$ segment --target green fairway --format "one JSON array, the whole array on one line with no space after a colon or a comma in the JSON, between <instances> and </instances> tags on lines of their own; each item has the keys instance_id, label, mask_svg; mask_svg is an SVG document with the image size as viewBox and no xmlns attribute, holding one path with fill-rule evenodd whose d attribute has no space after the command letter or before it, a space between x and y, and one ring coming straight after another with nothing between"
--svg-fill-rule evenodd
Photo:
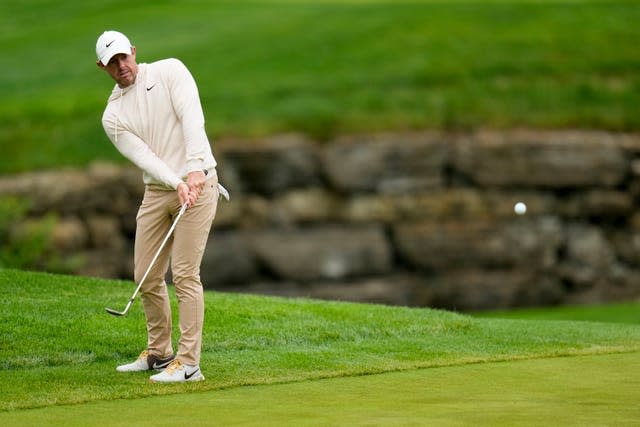
<instances>
[{"instance_id":1,"label":"green fairway","mask_svg":"<svg viewBox=\"0 0 640 427\"><path fill-rule=\"evenodd\" d=\"M310 426L410 425L537 426L545 424L556 426L637 426L640 420L640 352L608 355L569 357L468 365L266 386L252 386L202 393L103 402L0 413L0 424L15 426L47 425L72 426L94 425L117 426L233 425Z\"/></svg>"},{"instance_id":2,"label":"green fairway","mask_svg":"<svg viewBox=\"0 0 640 427\"><path fill-rule=\"evenodd\" d=\"M100 118L113 82L95 66L94 41L104 29L118 29L128 34L138 49L138 62L150 62L166 57L180 57L198 80L209 133L214 141L225 136L258 137L280 132L299 131L321 140L345 133L414 129L541 128L578 128L639 131L640 117L636 112L640 91L640 53L636 42L640 37L640 2L627 0L375 1L317 1L309 0L215 1L186 0L179 2L138 1L126 7L104 0L77 3L42 1L4 0L0 23L0 69L0 147L0 173L85 164L95 159L122 160L103 134Z\"/></svg>"},{"instance_id":3,"label":"green fairway","mask_svg":"<svg viewBox=\"0 0 640 427\"><path fill-rule=\"evenodd\" d=\"M624 323L640 324L640 300L616 303L592 305L549 307L531 308L483 312L472 313L477 317L486 317L510 319L551 320L569 320Z\"/></svg>"},{"instance_id":4,"label":"green fairway","mask_svg":"<svg viewBox=\"0 0 640 427\"><path fill-rule=\"evenodd\" d=\"M133 283L0 269L0 290L5 296L0 302L0 358L4 361L0 373L0 411L193 392L201 392L248 385L271 384L407 370L537 358L640 351L640 326L635 324L479 318L438 310L229 294L207 292L205 296L206 315L201 365L207 380L201 383L164 387L148 383L148 373L121 374L114 371L117 364L135 358L145 345L146 335L140 303L136 303L127 318L116 318L105 313L104 308L123 305L133 289ZM174 309L176 300L170 288Z\"/></svg>"}]
</instances>

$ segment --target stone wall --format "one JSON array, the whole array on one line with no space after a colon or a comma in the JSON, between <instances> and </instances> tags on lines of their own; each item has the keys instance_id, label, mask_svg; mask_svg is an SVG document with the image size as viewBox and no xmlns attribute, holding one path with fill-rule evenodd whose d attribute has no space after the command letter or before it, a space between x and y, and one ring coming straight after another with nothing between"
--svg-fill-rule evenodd
<instances>
[{"instance_id":1,"label":"stone wall","mask_svg":"<svg viewBox=\"0 0 640 427\"><path fill-rule=\"evenodd\" d=\"M224 140L214 144L221 180L232 193L231 203L221 202L202 267L202 279L208 289L372 302L464 310L608 301L640 297L640 217L636 208L640 201L640 135L566 131L548 132L512 131L445 134L428 132L347 136L322 144L297 135L283 135L260 141ZM0 178L0 192L31 199L30 218L56 211L58 218L51 244L65 256L81 254L83 262L74 272L78 274L130 279L132 272L132 243L135 232L135 215L143 190L140 173L133 168L97 163L87 169L34 173ZM515 202L526 201L529 211L522 217L512 213Z\"/></svg>"}]
</instances>

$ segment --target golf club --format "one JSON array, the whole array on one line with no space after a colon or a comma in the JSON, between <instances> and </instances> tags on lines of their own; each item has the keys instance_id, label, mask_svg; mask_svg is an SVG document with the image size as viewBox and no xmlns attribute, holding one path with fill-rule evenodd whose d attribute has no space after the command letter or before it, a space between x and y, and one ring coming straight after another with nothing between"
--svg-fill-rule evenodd
<instances>
[{"instance_id":1,"label":"golf club","mask_svg":"<svg viewBox=\"0 0 640 427\"><path fill-rule=\"evenodd\" d=\"M130 299L127 304L125 308L122 312L110 308L106 308L107 313L111 314L115 316L122 316L126 315L146 278L151 269L155 263L158 257L165 245L175 228L180 218L183 214L187 208L188 204L186 203L182 205L182 206L172 225L151 262L148 268L139 283Z\"/></svg>"}]
</instances>

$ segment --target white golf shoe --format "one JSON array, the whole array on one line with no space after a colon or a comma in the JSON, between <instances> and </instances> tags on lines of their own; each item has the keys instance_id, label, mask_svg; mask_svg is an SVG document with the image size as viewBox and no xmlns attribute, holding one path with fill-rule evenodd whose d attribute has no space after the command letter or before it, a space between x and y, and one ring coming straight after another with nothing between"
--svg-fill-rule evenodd
<instances>
[{"instance_id":1,"label":"white golf shoe","mask_svg":"<svg viewBox=\"0 0 640 427\"><path fill-rule=\"evenodd\" d=\"M148 350L144 350L134 362L118 366L116 369L119 372L136 372L152 370L160 370L165 369L175 358L174 354L166 358L162 359L156 356L149 354Z\"/></svg>"},{"instance_id":2,"label":"white golf shoe","mask_svg":"<svg viewBox=\"0 0 640 427\"><path fill-rule=\"evenodd\" d=\"M190 365L182 364L179 359L174 359L167 367L165 370L160 373L150 377L150 381L156 383L173 383L193 381L203 381L205 379L198 365Z\"/></svg>"}]
</instances>

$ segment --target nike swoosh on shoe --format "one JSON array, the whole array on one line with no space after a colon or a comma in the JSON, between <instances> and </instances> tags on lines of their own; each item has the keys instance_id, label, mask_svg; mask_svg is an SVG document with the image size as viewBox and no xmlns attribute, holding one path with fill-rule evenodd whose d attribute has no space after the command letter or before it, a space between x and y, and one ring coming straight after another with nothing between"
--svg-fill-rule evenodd
<instances>
[{"instance_id":1,"label":"nike swoosh on shoe","mask_svg":"<svg viewBox=\"0 0 640 427\"><path fill-rule=\"evenodd\" d=\"M167 362L160 363L154 362L152 366L152 369L156 370L161 369L163 369L167 367L171 361L167 361Z\"/></svg>"},{"instance_id":2,"label":"nike swoosh on shoe","mask_svg":"<svg viewBox=\"0 0 640 427\"><path fill-rule=\"evenodd\" d=\"M188 374L185 370L185 372L184 376L185 380L189 380L192 376L198 372L199 372L199 369L195 369L191 374Z\"/></svg>"}]
</instances>

